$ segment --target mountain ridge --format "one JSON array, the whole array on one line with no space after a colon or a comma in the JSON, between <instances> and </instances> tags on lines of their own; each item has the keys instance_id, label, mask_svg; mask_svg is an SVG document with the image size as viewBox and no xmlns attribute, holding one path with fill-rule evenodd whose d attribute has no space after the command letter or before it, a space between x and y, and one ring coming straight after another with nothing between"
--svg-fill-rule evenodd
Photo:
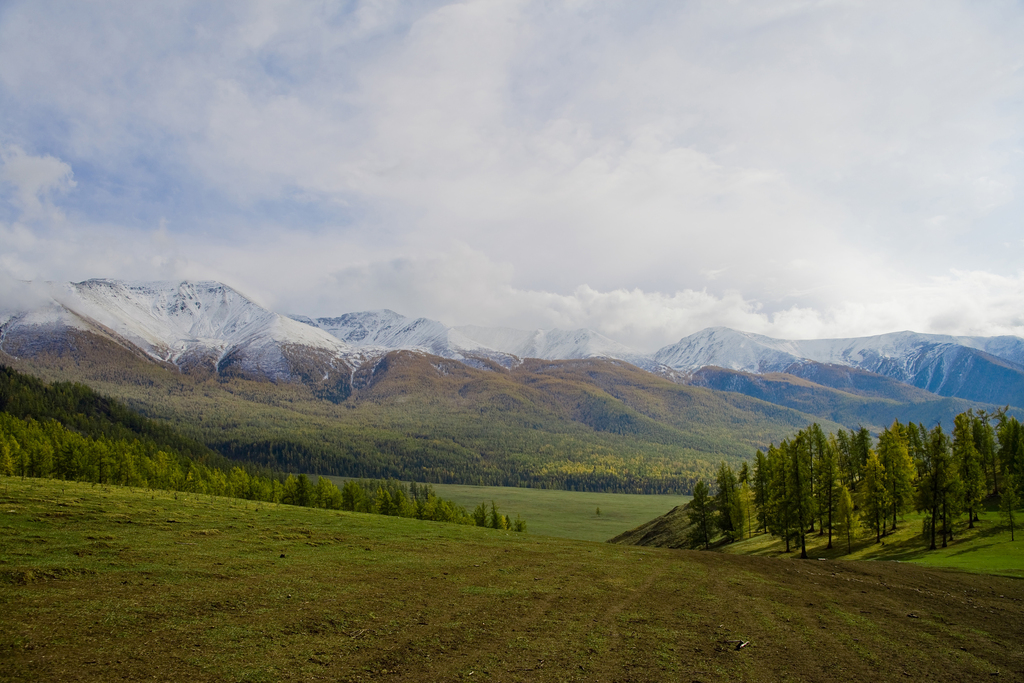
<instances>
[{"instance_id":1,"label":"mountain ridge","mask_svg":"<svg viewBox=\"0 0 1024 683\"><path fill-rule=\"evenodd\" d=\"M13 355L50 343L71 328L133 346L156 361L172 365L181 371L262 376L274 381L316 381L338 399L348 395L362 365L395 350L419 351L481 369L510 371L528 358L547 360L606 358L623 361L677 382L709 386L705 368L716 367L760 377L782 373L849 393L854 371L871 373L876 380L857 374L860 384L874 383L877 398L928 402L928 396L908 397L906 386L937 396L994 405L1024 406L1024 339L1010 336L982 337L935 335L902 331L864 337L808 340L779 339L720 327L707 328L647 355L592 330L528 330L470 325L450 326L432 319L407 317L389 309L349 313L331 317L284 316L264 308L225 284L209 281L126 282L97 278L78 283L48 284L43 302L25 306L25 310L0 312L0 348ZM764 381L734 381L730 390L763 392Z\"/></svg>"}]
</instances>

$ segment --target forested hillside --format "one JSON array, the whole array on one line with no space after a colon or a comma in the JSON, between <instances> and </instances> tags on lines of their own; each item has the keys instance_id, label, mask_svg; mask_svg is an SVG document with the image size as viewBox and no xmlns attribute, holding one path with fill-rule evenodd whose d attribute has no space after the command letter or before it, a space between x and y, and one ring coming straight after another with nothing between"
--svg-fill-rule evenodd
<instances>
[{"instance_id":1,"label":"forested hillside","mask_svg":"<svg viewBox=\"0 0 1024 683\"><path fill-rule=\"evenodd\" d=\"M259 471L252 463L235 463L165 425L138 415L115 400L97 394L84 385L65 382L50 385L0 365L0 476L47 478L214 495L319 508L337 509L525 531L525 521L504 516L492 505L489 512L478 509L472 514L450 501L438 498L431 487L392 481L348 481L341 491L324 476L313 482L304 474L286 477L270 470Z\"/></svg>"},{"instance_id":2,"label":"forested hillside","mask_svg":"<svg viewBox=\"0 0 1024 683\"><path fill-rule=\"evenodd\" d=\"M315 387L295 382L258 381L237 377L181 374L94 338L66 350L39 355L29 361L11 361L15 366L51 379L74 378L114 396L149 417L168 422L228 458L276 470L381 479L391 478L426 482L504 485L615 492L686 493L698 478L710 476L722 459L738 465L752 450L786 438L811 419L807 414L736 394L682 386L620 361L596 359L569 361L526 361L511 371L498 367L483 371L455 361L415 352L393 352L359 368L351 378L352 392L344 401L323 400Z\"/></svg>"},{"instance_id":3,"label":"forested hillside","mask_svg":"<svg viewBox=\"0 0 1024 683\"><path fill-rule=\"evenodd\" d=\"M966 529L973 529L988 501L995 502L1004 526L1013 538L1021 505L1020 489L1024 472L1024 425L1004 412L980 413L969 411L957 415L950 435L938 424L927 430L922 424L894 422L875 438L865 429L828 433L815 423L764 452L757 450L752 468L745 463L737 470L723 461L713 479L696 483L692 502L617 538L615 542L682 547L709 547L714 543L749 538L752 533L766 533L783 540L786 553L792 549L807 557L807 539L811 534L827 539L827 550L836 545L849 549L855 539L871 539L878 544L904 524L905 515L912 512L921 514L921 545L930 549L946 545Z\"/></svg>"},{"instance_id":4,"label":"forested hillside","mask_svg":"<svg viewBox=\"0 0 1024 683\"><path fill-rule=\"evenodd\" d=\"M895 400L890 386L878 387L879 378L859 371L819 368L842 376L831 380L845 385L842 391L789 375L755 377L741 373L703 372L703 381L719 389L681 385L621 361L602 359L551 361L528 359L510 369L495 364L485 370L422 352L397 351L368 360L344 378L345 395L332 395L314 380L270 381L232 374L185 373L93 335L79 334L29 360L8 359L12 366L52 380L76 379L104 392L155 421L147 429L170 425L191 439L190 451L202 463L217 455L266 470L439 483L540 487L572 490L641 493L690 493L697 480L712 478L722 460L737 468L757 450L792 437L802 426L817 420L827 431L864 426L876 431L896 419L931 422L973 406L959 399L939 398L906 385Z\"/></svg>"},{"instance_id":5,"label":"forested hillside","mask_svg":"<svg viewBox=\"0 0 1024 683\"><path fill-rule=\"evenodd\" d=\"M796 364L784 373L755 374L708 366L687 375L685 381L691 385L738 393L820 417L850 427L866 427L877 434L895 419L902 422L951 423L956 415L969 409L991 410L1001 406L983 405L966 399L940 396L884 376L845 366L833 366L817 363ZM1013 408L1012 412L1020 414L1020 409Z\"/></svg>"}]
</instances>

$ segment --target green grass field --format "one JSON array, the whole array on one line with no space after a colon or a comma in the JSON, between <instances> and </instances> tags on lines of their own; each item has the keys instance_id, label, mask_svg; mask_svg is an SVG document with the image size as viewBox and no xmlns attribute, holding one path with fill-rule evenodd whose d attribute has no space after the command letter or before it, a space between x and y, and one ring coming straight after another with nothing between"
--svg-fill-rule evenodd
<instances>
[{"instance_id":1,"label":"green grass field","mask_svg":"<svg viewBox=\"0 0 1024 683\"><path fill-rule=\"evenodd\" d=\"M1024 674L1022 657L1024 581L887 562L782 562L765 558L620 546L405 519L49 480L0 478L0 681L454 681L733 681L828 680L865 681L1014 679Z\"/></svg>"},{"instance_id":2,"label":"green grass field","mask_svg":"<svg viewBox=\"0 0 1024 683\"><path fill-rule=\"evenodd\" d=\"M908 514L897 526L897 530L882 538L881 542L876 542L876 535L865 528L861 528L852 544L852 552L848 553L846 540L834 536L832 550L827 549L827 537L812 534L807 537L808 556L835 559L909 562L927 566L952 568L960 570L1024 578L1024 534L1019 530L1015 533L1016 541L1011 541L1009 532L992 503L973 529L966 528L966 523L959 524L954 538L946 548L928 549L928 541L922 534L923 515L918 513ZM723 551L728 553L787 558L799 557L799 547L787 554L782 540L762 534L722 547Z\"/></svg>"},{"instance_id":3,"label":"green grass field","mask_svg":"<svg viewBox=\"0 0 1024 683\"><path fill-rule=\"evenodd\" d=\"M530 534L594 541L605 541L689 501L692 496L676 495L643 495L579 492L547 489L431 484L439 497L452 500L470 511L481 502L495 502L501 512L514 518L517 514L527 522ZM340 487L344 484L345 478L327 477Z\"/></svg>"}]
</instances>

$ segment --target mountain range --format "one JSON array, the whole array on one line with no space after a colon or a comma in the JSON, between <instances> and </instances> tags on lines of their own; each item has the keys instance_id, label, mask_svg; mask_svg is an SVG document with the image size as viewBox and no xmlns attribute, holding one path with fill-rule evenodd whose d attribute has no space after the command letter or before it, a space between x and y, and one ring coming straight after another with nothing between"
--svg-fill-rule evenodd
<instances>
[{"instance_id":1,"label":"mountain range","mask_svg":"<svg viewBox=\"0 0 1024 683\"><path fill-rule=\"evenodd\" d=\"M943 396L992 405L1024 407L1024 339L1012 336L976 337L923 334L907 331L857 338L806 340L783 340L721 327L705 329L651 354L638 352L590 329L526 331L500 327L450 326L425 318L412 318L387 310L348 313L334 317L286 316L267 310L230 287L216 282L128 282L98 279L83 282L35 286L44 296L0 312L0 349L13 357L31 356L61 343L66 331L88 332L141 352L154 361L186 371L263 377L273 380L311 379L343 385L340 395L347 395L361 366L394 350L421 352L484 369L513 368L527 358L558 360L601 358L620 360L681 383L740 393L778 402L796 387L818 386L858 396L920 402Z\"/></svg>"},{"instance_id":2,"label":"mountain range","mask_svg":"<svg viewBox=\"0 0 1024 683\"><path fill-rule=\"evenodd\" d=\"M448 482L643 492L688 491L694 480L710 476L720 461L738 462L816 420L827 430L865 426L875 432L895 419L950 426L954 415L970 408L991 412L1005 406L1018 416L1024 403L1024 340L1014 337L951 337L904 332L853 339L796 341L775 339L723 328L706 329L650 354L636 351L592 330L534 330L450 325L382 310L316 318L277 314L222 283L91 280L77 283L37 283L24 288L24 297L0 311L0 362L49 380L79 380L154 418L166 420L225 456L288 471Z\"/></svg>"}]
</instances>

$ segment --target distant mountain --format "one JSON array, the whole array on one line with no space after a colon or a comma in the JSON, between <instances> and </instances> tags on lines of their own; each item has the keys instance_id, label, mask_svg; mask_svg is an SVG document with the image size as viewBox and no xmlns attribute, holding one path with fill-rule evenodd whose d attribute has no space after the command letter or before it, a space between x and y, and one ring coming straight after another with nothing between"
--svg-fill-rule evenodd
<instances>
[{"instance_id":1,"label":"distant mountain","mask_svg":"<svg viewBox=\"0 0 1024 683\"><path fill-rule=\"evenodd\" d=\"M455 328L458 332L484 346L522 358L536 358L546 360L560 360L594 358L610 358L624 361L647 370L655 370L658 364L647 354L643 354L590 329L580 329L569 331L559 329L526 331L501 327L484 327L469 325Z\"/></svg>"},{"instance_id":2,"label":"distant mountain","mask_svg":"<svg viewBox=\"0 0 1024 683\"><path fill-rule=\"evenodd\" d=\"M384 310L350 313L336 317L311 318L304 316L291 316L295 320L313 326L330 334L341 341L368 352L384 353L394 350L408 350L421 351L444 358L455 359L479 367L482 360L495 362L507 368L518 363L518 358L502 351L490 348L467 337L455 329L436 321L425 318L410 318L389 310Z\"/></svg>"},{"instance_id":3,"label":"distant mountain","mask_svg":"<svg viewBox=\"0 0 1024 683\"><path fill-rule=\"evenodd\" d=\"M274 380L311 379L318 383L347 384L360 359L354 348L329 334L267 310L226 285L214 282L179 282L134 283L109 280L90 280L83 282L47 286L47 301L26 310L0 313L0 349L13 357L31 356L71 348L74 336L88 333L141 352L153 360L188 373L237 374Z\"/></svg>"},{"instance_id":4,"label":"distant mountain","mask_svg":"<svg viewBox=\"0 0 1024 683\"><path fill-rule=\"evenodd\" d=\"M1024 341L1014 337L985 338L945 337L904 332L857 339L790 341L713 327L647 356L591 330L522 330L474 326L451 327L437 321L381 310L316 319L280 316L218 282L88 282L34 286L44 296L0 312L0 362L51 379L76 379L117 397L148 415L169 420L224 455L286 470L378 477L421 477L431 481L548 486L594 490L685 491L696 477L706 477L722 459L737 461L815 420L833 429L863 425L875 430L894 420L950 424L952 416L970 407L1024 406Z\"/></svg>"},{"instance_id":5,"label":"distant mountain","mask_svg":"<svg viewBox=\"0 0 1024 683\"><path fill-rule=\"evenodd\" d=\"M930 426L937 422L945 426L952 425L955 415L972 408L992 409L993 406L958 398L940 396L867 371L815 363L810 363L797 367L807 375L815 376L819 381L815 382L795 374L779 373L755 374L707 366L686 375L683 383L721 391L734 392L807 413L851 427L859 425L877 432L897 419L903 422L921 422Z\"/></svg>"},{"instance_id":6,"label":"distant mountain","mask_svg":"<svg viewBox=\"0 0 1024 683\"><path fill-rule=\"evenodd\" d=\"M654 370L657 365L649 355L638 352L592 330L582 329L568 331L556 329L527 331L501 327L462 326L450 327L436 321L424 318L410 318L386 309L382 310L351 313L336 317L311 318L304 316L293 316L294 320L318 327L345 342L364 349L389 350L418 350L442 357L463 360L475 365L484 358L508 368L513 367L523 359L564 360L591 358L611 358L625 361L644 369Z\"/></svg>"},{"instance_id":7,"label":"distant mountain","mask_svg":"<svg viewBox=\"0 0 1024 683\"><path fill-rule=\"evenodd\" d=\"M930 423L972 404L1024 406L1024 339L1013 337L960 337L902 332L858 338L811 340L783 340L719 327L706 329L652 354L641 353L592 330L521 330L471 325L453 327L436 320L408 317L390 310L355 312L332 317L281 316L262 307L235 290L217 282L130 282L93 280L35 287L47 291L43 301L0 313L0 350L15 357L32 357L42 353L82 353L89 340L102 339L185 373L301 382L314 387L322 397L343 401L385 354L399 350L428 354L486 370L509 372L528 359L555 360L608 359L625 362L680 383L743 394L837 421L875 425L891 410L895 416L918 415Z\"/></svg>"},{"instance_id":8,"label":"distant mountain","mask_svg":"<svg viewBox=\"0 0 1024 683\"><path fill-rule=\"evenodd\" d=\"M654 355L655 360L678 371L687 372L710 366L754 374L785 373L805 377L832 386L834 381L846 382L851 378L836 372L835 368L845 366L884 376L938 395L994 404L1024 406L1024 340L1016 337L960 337L901 332L859 338L808 340L783 340L722 328L708 328L660 350Z\"/></svg>"}]
</instances>

